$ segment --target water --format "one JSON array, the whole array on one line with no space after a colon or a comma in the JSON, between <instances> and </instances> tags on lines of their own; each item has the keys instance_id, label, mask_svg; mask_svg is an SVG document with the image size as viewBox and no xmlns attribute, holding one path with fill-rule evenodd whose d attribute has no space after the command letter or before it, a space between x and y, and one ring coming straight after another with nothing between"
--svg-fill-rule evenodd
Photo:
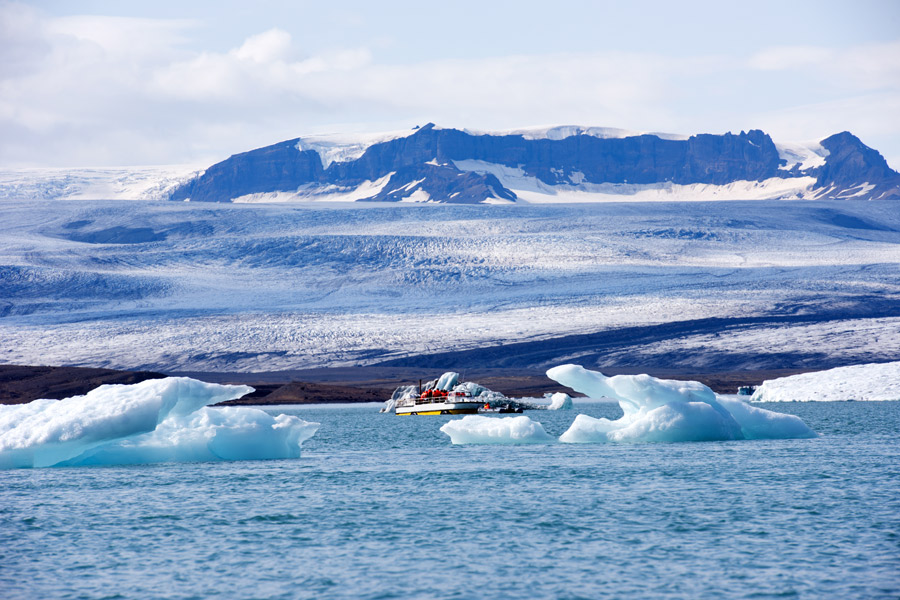
<instances>
[{"instance_id":1,"label":"water","mask_svg":"<svg viewBox=\"0 0 900 600\"><path fill-rule=\"evenodd\" d=\"M797 414L822 436L817 439L628 445L452 446L438 428L451 417L401 417L377 413L373 406L292 409L303 418L323 423L298 460L0 471L0 598L561 598L897 598L900 594L900 403L768 404L769 409ZM590 404L569 411L528 413L557 437L579 412L616 418L616 405Z\"/></svg>"}]
</instances>

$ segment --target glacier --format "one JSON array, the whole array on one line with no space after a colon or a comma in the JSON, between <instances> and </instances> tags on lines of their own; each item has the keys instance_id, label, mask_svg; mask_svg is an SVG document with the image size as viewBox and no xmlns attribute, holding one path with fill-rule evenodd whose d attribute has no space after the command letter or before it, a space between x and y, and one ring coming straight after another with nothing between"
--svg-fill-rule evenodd
<instances>
[{"instance_id":1,"label":"glacier","mask_svg":"<svg viewBox=\"0 0 900 600\"><path fill-rule=\"evenodd\" d=\"M822 401L900 401L900 362L888 362L845 366L832 369L801 374L765 381L758 387L751 398L751 402L799 402Z\"/></svg>"},{"instance_id":2,"label":"glacier","mask_svg":"<svg viewBox=\"0 0 900 600\"><path fill-rule=\"evenodd\" d=\"M542 369L576 359L591 368L668 366L681 369L822 369L848 364L900 360L900 217L891 202L785 201L511 206L396 205L233 205L135 201L49 201L0 198L0 361L13 364L50 364L164 371L250 371L380 364L415 365L421 355L449 354L424 366L460 369L503 365Z\"/></svg>"},{"instance_id":3,"label":"glacier","mask_svg":"<svg viewBox=\"0 0 900 600\"><path fill-rule=\"evenodd\" d=\"M249 386L211 384L184 377L172 377L145 381L131 385L103 385L84 395L58 400L38 400L22 405L0 405L0 469L14 468L169 462L299 458L302 443L314 435L319 425L288 415L272 416L261 410L244 407L209 407L209 405L241 397L253 391Z\"/></svg>"},{"instance_id":4,"label":"glacier","mask_svg":"<svg viewBox=\"0 0 900 600\"><path fill-rule=\"evenodd\" d=\"M741 401L720 397L700 382L665 380L645 375L620 375L609 377L578 365L568 364L555 367L547 371L547 376L592 398L609 398L617 400L624 414L619 420L597 419L580 413L569 429L560 436L560 441L568 443L629 442L672 442L756 439L787 439L816 437L815 433L798 417L774 412L752 406Z\"/></svg>"}]
</instances>

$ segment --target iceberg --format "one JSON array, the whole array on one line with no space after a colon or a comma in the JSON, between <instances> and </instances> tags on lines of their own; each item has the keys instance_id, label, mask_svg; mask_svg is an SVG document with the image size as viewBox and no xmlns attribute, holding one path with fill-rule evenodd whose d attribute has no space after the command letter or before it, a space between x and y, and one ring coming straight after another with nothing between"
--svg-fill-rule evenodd
<instances>
[{"instance_id":1,"label":"iceberg","mask_svg":"<svg viewBox=\"0 0 900 600\"><path fill-rule=\"evenodd\" d=\"M301 444L314 435L319 425L288 415L272 416L260 410L247 407L209 408L211 404L238 398L254 390L250 386L214 385L181 376L147 381L132 385L103 385L84 395L58 400L38 400L22 405L0 406L0 468L16 468L105 464L133 464L174 461L208 461L299 457Z\"/></svg>"},{"instance_id":2,"label":"iceberg","mask_svg":"<svg viewBox=\"0 0 900 600\"><path fill-rule=\"evenodd\" d=\"M451 437L451 444L539 444L555 442L555 438L546 433L542 425L526 416L522 416L498 418L475 415L468 415L462 419L447 422L439 430Z\"/></svg>"},{"instance_id":3,"label":"iceberg","mask_svg":"<svg viewBox=\"0 0 900 600\"><path fill-rule=\"evenodd\" d=\"M900 400L900 362L891 362L846 366L823 371L802 374L764 381L751 398L751 402L830 401L883 401Z\"/></svg>"},{"instance_id":4,"label":"iceberg","mask_svg":"<svg viewBox=\"0 0 900 600\"><path fill-rule=\"evenodd\" d=\"M401 401L414 398L419 395L418 388L413 385L408 386L400 386L396 388L391 397L380 410L379 412L385 413L393 411Z\"/></svg>"},{"instance_id":5,"label":"iceberg","mask_svg":"<svg viewBox=\"0 0 900 600\"><path fill-rule=\"evenodd\" d=\"M458 383L459 378L459 374L454 372L445 372L438 380L434 388L443 391L449 391L455 387Z\"/></svg>"},{"instance_id":6,"label":"iceberg","mask_svg":"<svg viewBox=\"0 0 900 600\"><path fill-rule=\"evenodd\" d=\"M573 402L571 397L565 393L559 392L553 394L550 398L551 402L547 409L550 410L569 410L573 408Z\"/></svg>"},{"instance_id":7,"label":"iceberg","mask_svg":"<svg viewBox=\"0 0 900 600\"><path fill-rule=\"evenodd\" d=\"M619 420L599 419L580 414L566 432L560 437L560 441L569 443L624 442L670 442L760 439L783 439L816 437L815 433L798 417L761 409L740 401L719 397L708 387L698 382L665 380L645 375L622 375L607 377L600 373L569 364L552 368L546 373L551 379L594 398L606 397L617 400L624 414Z\"/></svg>"}]
</instances>

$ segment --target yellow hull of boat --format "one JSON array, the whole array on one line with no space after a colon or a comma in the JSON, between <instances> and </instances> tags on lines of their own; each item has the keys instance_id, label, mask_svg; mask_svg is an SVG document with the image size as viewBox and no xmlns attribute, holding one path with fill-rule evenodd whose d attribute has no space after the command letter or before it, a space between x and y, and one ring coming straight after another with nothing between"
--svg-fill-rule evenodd
<instances>
[{"instance_id":1,"label":"yellow hull of boat","mask_svg":"<svg viewBox=\"0 0 900 600\"><path fill-rule=\"evenodd\" d=\"M411 412L395 413L399 416L420 415L435 415L448 414L452 415L463 414L476 414L478 410L464 409L449 409L451 410L439 411L433 411Z\"/></svg>"}]
</instances>

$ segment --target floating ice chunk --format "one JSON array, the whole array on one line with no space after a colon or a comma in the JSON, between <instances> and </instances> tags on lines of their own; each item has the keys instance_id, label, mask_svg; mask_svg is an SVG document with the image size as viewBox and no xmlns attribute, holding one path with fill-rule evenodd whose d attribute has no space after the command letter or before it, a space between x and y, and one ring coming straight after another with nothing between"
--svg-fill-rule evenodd
<instances>
[{"instance_id":1,"label":"floating ice chunk","mask_svg":"<svg viewBox=\"0 0 900 600\"><path fill-rule=\"evenodd\" d=\"M211 384L187 378L165 378L129 385L103 385L85 395L59 400L40 400L24 405L0 407L0 468L39 467L59 465L140 463L174 460L231 460L243 458L283 458L299 456L299 445L314 434L318 425L283 415L274 418L260 410L240 407L206 408L207 405L238 398L252 391L249 386L230 386Z\"/></svg>"},{"instance_id":2,"label":"floating ice chunk","mask_svg":"<svg viewBox=\"0 0 900 600\"><path fill-rule=\"evenodd\" d=\"M525 416L497 418L475 415L469 415L460 420L451 421L443 425L440 430L450 436L452 444L532 444L549 443L555 441L553 437L546 433L542 425Z\"/></svg>"},{"instance_id":3,"label":"floating ice chunk","mask_svg":"<svg viewBox=\"0 0 900 600\"><path fill-rule=\"evenodd\" d=\"M560 437L560 441L568 443L613 442L673 442L727 440L742 439L740 427L733 419L726 419L709 405L701 402L670 403L645 412L639 412L637 418L624 418L614 421L603 419L596 419L582 414L578 415L570 428Z\"/></svg>"},{"instance_id":4,"label":"floating ice chunk","mask_svg":"<svg viewBox=\"0 0 900 600\"><path fill-rule=\"evenodd\" d=\"M607 397L617 400L624 413L622 418L614 421L578 415L570 428L559 439L564 442L575 443L598 442L666 442L815 437L815 433L796 416L777 413L750 406L740 401L720 399L712 390L698 382L663 380L646 375L622 375L608 377L577 365L563 365L549 370L548 377L593 398Z\"/></svg>"},{"instance_id":5,"label":"floating ice chunk","mask_svg":"<svg viewBox=\"0 0 900 600\"><path fill-rule=\"evenodd\" d=\"M142 463L296 458L300 456L301 445L317 431L318 424L304 421L295 416L281 415L274 417L261 410L247 407L221 407L217 408L203 408L192 414L181 417L171 417L162 422L154 431L103 445L62 464L69 465L108 464L138 464Z\"/></svg>"},{"instance_id":6,"label":"floating ice chunk","mask_svg":"<svg viewBox=\"0 0 900 600\"><path fill-rule=\"evenodd\" d=\"M466 382L456 385L452 390L460 394L462 392L467 393L472 397L477 397L485 393L490 393L492 391L479 384L472 382Z\"/></svg>"},{"instance_id":7,"label":"floating ice chunk","mask_svg":"<svg viewBox=\"0 0 900 600\"><path fill-rule=\"evenodd\" d=\"M753 406L741 400L723 398L719 397L719 402L726 407L740 425L744 439L791 439L816 437L816 435L799 417L767 410Z\"/></svg>"},{"instance_id":8,"label":"floating ice chunk","mask_svg":"<svg viewBox=\"0 0 900 600\"><path fill-rule=\"evenodd\" d=\"M458 384L459 374L454 372L445 372L438 380L435 389L444 391L448 391L454 388Z\"/></svg>"},{"instance_id":9,"label":"floating ice chunk","mask_svg":"<svg viewBox=\"0 0 900 600\"><path fill-rule=\"evenodd\" d=\"M551 397L551 402L547 410L567 410L572 409L573 405L572 398L566 393L559 392L553 394Z\"/></svg>"},{"instance_id":10,"label":"floating ice chunk","mask_svg":"<svg viewBox=\"0 0 900 600\"><path fill-rule=\"evenodd\" d=\"M866 364L835 368L829 370L802 374L766 381L759 387L751 398L751 402L820 401L879 401L900 400L900 362Z\"/></svg>"},{"instance_id":11,"label":"floating ice chunk","mask_svg":"<svg viewBox=\"0 0 900 600\"><path fill-rule=\"evenodd\" d=\"M399 386L393 393L390 399L386 401L384 407L379 411L383 413L394 411L398 403L404 400L418 396L419 394L417 386L410 385L408 386Z\"/></svg>"}]
</instances>

